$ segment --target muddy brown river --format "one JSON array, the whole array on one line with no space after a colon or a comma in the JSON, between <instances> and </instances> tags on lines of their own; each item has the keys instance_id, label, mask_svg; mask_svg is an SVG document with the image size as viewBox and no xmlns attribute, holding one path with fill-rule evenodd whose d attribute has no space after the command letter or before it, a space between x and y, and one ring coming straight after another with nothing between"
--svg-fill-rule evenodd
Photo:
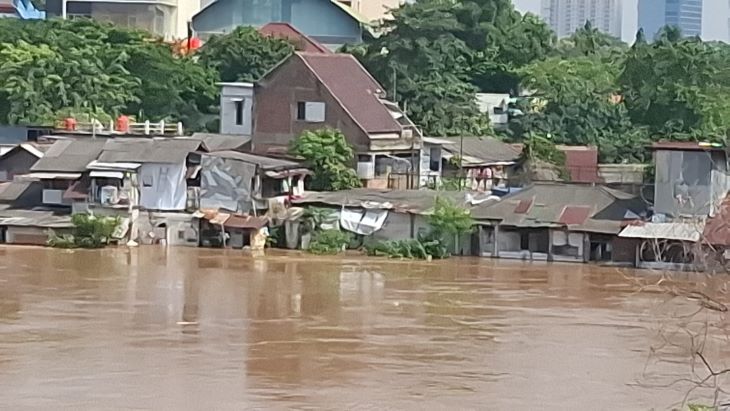
<instances>
[{"instance_id":1,"label":"muddy brown river","mask_svg":"<svg viewBox=\"0 0 730 411\"><path fill-rule=\"evenodd\" d=\"M366 410L394 409L581 410L643 410L679 407L687 394L690 401L713 402L716 391L719 402L730 398L713 387L691 391L693 376L705 377L706 370L697 365L692 373L688 318L699 318L707 324L725 321L719 314L698 311L698 302L639 287L634 278L648 278L652 274L583 265L534 264L483 259L455 259L430 263L357 258L322 258L292 253L255 260L235 251L150 247L131 250L71 251L30 248L0 248L0 409L131 409L188 410L299 409ZM730 365L727 340L716 328L708 327L703 351L716 369ZM724 280L714 280L711 289L724 288ZM691 279L677 281L680 286L692 285Z\"/></svg>"}]
</instances>

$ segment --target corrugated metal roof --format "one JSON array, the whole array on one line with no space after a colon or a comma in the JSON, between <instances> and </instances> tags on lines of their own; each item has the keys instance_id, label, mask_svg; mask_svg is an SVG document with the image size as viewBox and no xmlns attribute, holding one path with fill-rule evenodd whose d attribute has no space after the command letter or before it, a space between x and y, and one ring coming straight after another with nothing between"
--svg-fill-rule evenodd
<instances>
[{"instance_id":1,"label":"corrugated metal roof","mask_svg":"<svg viewBox=\"0 0 730 411\"><path fill-rule=\"evenodd\" d=\"M630 225L626 227L620 232L619 237L626 238L655 239L662 239L684 241L695 242L699 240L705 225L704 221L698 221L696 222L683 222L661 223L646 223L639 225Z\"/></svg>"},{"instance_id":2,"label":"corrugated metal roof","mask_svg":"<svg viewBox=\"0 0 730 411\"><path fill-rule=\"evenodd\" d=\"M558 222L562 224L569 225L574 225L583 224L591 215L593 211L591 207L581 206L566 206L558 218Z\"/></svg>"},{"instance_id":3,"label":"corrugated metal roof","mask_svg":"<svg viewBox=\"0 0 730 411\"><path fill-rule=\"evenodd\" d=\"M641 200L626 193L600 186L572 184L548 183L537 183L516 193L502 198L499 202L475 207L472 211L472 216L479 220L499 220L503 225L519 227L536 226L569 225L577 231L590 225L592 231L603 229L595 232L618 233L626 220L627 210L639 215L646 208ZM529 200L533 203L527 212L520 213ZM591 220L598 220L606 223L595 223Z\"/></svg>"},{"instance_id":4,"label":"corrugated metal roof","mask_svg":"<svg viewBox=\"0 0 730 411\"><path fill-rule=\"evenodd\" d=\"M19 209L6 209L0 211L0 226L22 226L48 228L69 228L73 227L70 215L57 215L50 211L43 211Z\"/></svg>"},{"instance_id":5,"label":"corrugated metal roof","mask_svg":"<svg viewBox=\"0 0 730 411\"><path fill-rule=\"evenodd\" d=\"M103 148L106 141L105 139L86 139L78 140L66 139L58 140L51 145L42 157L31 167L31 171L38 172L84 172L87 164L97 158Z\"/></svg>"},{"instance_id":6,"label":"corrugated metal roof","mask_svg":"<svg viewBox=\"0 0 730 411\"><path fill-rule=\"evenodd\" d=\"M448 191L422 190L382 190L361 188L331 192L306 192L302 198L294 198L291 202L299 205L312 204L325 204L330 205L363 208L385 209L416 214L428 214L432 212L437 197L446 199L459 206L467 208L471 206L467 193ZM485 204L495 200L488 200Z\"/></svg>"},{"instance_id":7,"label":"corrugated metal roof","mask_svg":"<svg viewBox=\"0 0 730 411\"><path fill-rule=\"evenodd\" d=\"M0 185L0 201L7 202L11 202L16 200L34 183L30 181L25 182L23 181L12 181L14 182L4 183Z\"/></svg>"},{"instance_id":8,"label":"corrugated metal roof","mask_svg":"<svg viewBox=\"0 0 730 411\"><path fill-rule=\"evenodd\" d=\"M231 228L254 229L259 229L266 226L268 223L268 219L265 217L259 217L236 215L232 215L223 223L224 227Z\"/></svg>"},{"instance_id":9,"label":"corrugated metal roof","mask_svg":"<svg viewBox=\"0 0 730 411\"><path fill-rule=\"evenodd\" d=\"M100 162L128 162L151 163L184 163L189 153L197 151L201 144L200 140L195 139L173 138L169 139L153 138L119 138L107 140L103 147L102 153L97 157Z\"/></svg>"},{"instance_id":10,"label":"corrugated metal roof","mask_svg":"<svg viewBox=\"0 0 730 411\"><path fill-rule=\"evenodd\" d=\"M532 204L533 200L534 199L531 198L527 199L523 199L519 201L513 212L516 214L526 214L529 210Z\"/></svg>"},{"instance_id":11,"label":"corrugated metal roof","mask_svg":"<svg viewBox=\"0 0 730 411\"><path fill-rule=\"evenodd\" d=\"M295 162L269 157L233 151L219 151L215 152L207 153L203 155L215 157L238 160L252 164L255 164L259 167L265 170L278 170L296 168L301 168L301 164Z\"/></svg>"},{"instance_id":12,"label":"corrugated metal roof","mask_svg":"<svg viewBox=\"0 0 730 411\"><path fill-rule=\"evenodd\" d=\"M509 163L516 162L519 158L521 154L520 150L495 138L489 137L464 137L462 138L446 138L446 140L454 142L452 144L444 145L443 150L449 154L444 157L449 158L461 155L465 166L489 165L500 163Z\"/></svg>"},{"instance_id":13,"label":"corrugated metal roof","mask_svg":"<svg viewBox=\"0 0 730 411\"><path fill-rule=\"evenodd\" d=\"M234 150L239 149L247 144L251 142L251 136L247 135L234 135L210 133L194 133L190 138L199 140L203 142L205 147L209 151Z\"/></svg>"},{"instance_id":14,"label":"corrugated metal roof","mask_svg":"<svg viewBox=\"0 0 730 411\"><path fill-rule=\"evenodd\" d=\"M368 133L400 133L403 127L394 119L386 105L381 101L379 95L383 94L383 88L353 56L348 54L295 53L296 58L300 58L311 70L320 81L341 104L353 119L357 123Z\"/></svg>"}]
</instances>

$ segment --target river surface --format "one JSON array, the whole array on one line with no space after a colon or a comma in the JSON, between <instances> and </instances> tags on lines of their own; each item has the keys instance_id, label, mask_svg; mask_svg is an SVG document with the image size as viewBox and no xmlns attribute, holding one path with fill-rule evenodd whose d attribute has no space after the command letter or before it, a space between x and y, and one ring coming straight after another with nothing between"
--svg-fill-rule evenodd
<instances>
[{"instance_id":1,"label":"river surface","mask_svg":"<svg viewBox=\"0 0 730 411\"><path fill-rule=\"evenodd\" d=\"M297 409L365 410L395 409L580 410L633 410L666 409L681 403L691 384L670 382L692 376L686 338L668 350L661 334L697 310L697 302L639 288L634 278L642 273L583 265L537 264L480 259L454 259L430 263L358 258L322 258L294 253L254 260L234 251L151 247L135 249L72 251L31 248L0 248L0 409L131 409L188 410ZM726 343L705 351L719 370L729 357ZM708 391L696 390L690 397L713 401Z\"/></svg>"}]
</instances>

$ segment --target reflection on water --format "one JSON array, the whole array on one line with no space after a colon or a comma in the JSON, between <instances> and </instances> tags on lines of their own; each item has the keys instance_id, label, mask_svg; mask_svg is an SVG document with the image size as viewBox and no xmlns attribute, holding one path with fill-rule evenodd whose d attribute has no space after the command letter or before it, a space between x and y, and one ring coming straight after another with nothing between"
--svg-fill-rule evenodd
<instances>
[{"instance_id":1,"label":"reflection on water","mask_svg":"<svg viewBox=\"0 0 730 411\"><path fill-rule=\"evenodd\" d=\"M656 326L674 321L678 311L692 308L689 302L636 291L634 284L616 270L579 265L535 265L472 259L427 263L356 259L321 259L293 254L254 260L232 250L143 248L131 250L75 251L10 248L0 250L0 402L5 408L74 409L237 409L252 408L401 409L662 409L682 399L686 386L652 387L634 384L642 380L649 347L656 343ZM676 361L654 364L656 374L680 377L689 371L678 352Z\"/></svg>"}]
</instances>

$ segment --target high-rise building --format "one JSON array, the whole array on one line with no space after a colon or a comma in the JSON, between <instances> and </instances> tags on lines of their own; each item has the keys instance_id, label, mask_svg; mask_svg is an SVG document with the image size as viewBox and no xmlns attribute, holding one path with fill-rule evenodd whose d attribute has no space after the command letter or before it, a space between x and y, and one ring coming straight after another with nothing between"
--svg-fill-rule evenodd
<instances>
[{"instance_id":1,"label":"high-rise building","mask_svg":"<svg viewBox=\"0 0 730 411\"><path fill-rule=\"evenodd\" d=\"M595 28L612 35L620 38L622 34L622 19L621 0L542 0L541 16L555 31L558 37L566 37L571 35L578 29L584 26L586 21L590 21Z\"/></svg>"},{"instance_id":2,"label":"high-rise building","mask_svg":"<svg viewBox=\"0 0 730 411\"><path fill-rule=\"evenodd\" d=\"M653 39L662 27L667 25L679 27L685 36L698 36L702 34L702 18L703 0L639 0L638 11L639 28L643 29L647 39Z\"/></svg>"}]
</instances>

